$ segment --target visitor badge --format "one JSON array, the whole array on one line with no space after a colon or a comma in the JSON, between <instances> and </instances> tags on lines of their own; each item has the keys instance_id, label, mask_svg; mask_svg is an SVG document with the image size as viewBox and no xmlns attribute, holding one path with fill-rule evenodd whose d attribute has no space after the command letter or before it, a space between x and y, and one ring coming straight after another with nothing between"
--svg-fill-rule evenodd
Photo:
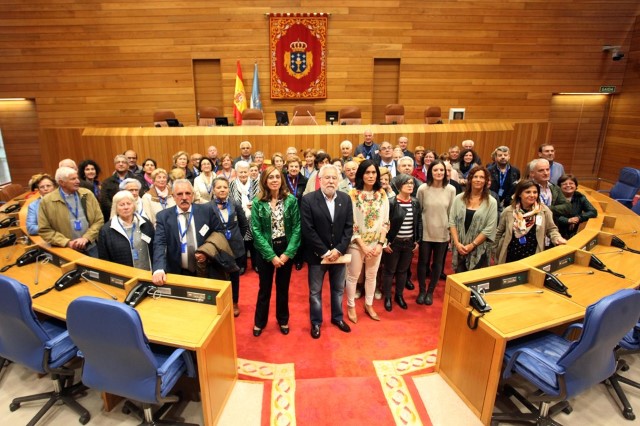
<instances>
[{"instance_id":1,"label":"visitor badge","mask_svg":"<svg viewBox=\"0 0 640 426\"><path fill-rule=\"evenodd\" d=\"M203 237L205 237L206 233L208 232L209 228L207 224L204 224L200 230L199 231L200 235Z\"/></svg>"}]
</instances>

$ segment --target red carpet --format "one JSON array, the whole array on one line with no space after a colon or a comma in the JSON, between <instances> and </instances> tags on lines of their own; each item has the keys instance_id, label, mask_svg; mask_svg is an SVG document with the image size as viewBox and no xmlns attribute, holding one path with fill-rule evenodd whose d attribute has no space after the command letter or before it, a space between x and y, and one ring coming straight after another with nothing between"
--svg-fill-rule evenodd
<instances>
[{"instance_id":1,"label":"red carpet","mask_svg":"<svg viewBox=\"0 0 640 426\"><path fill-rule=\"evenodd\" d=\"M404 311L394 303L393 312L384 311L382 300L375 300L373 305L382 321L373 321L363 311L364 298L356 300L358 323L354 325L346 320L346 301L344 303L345 319L351 327L352 333L344 333L330 323L329 289L326 278L323 290L323 320L321 339L311 339L310 332L307 275L306 266L300 271L293 271L290 287L290 333L287 337L280 333L275 317L275 289L272 296L269 323L260 337L253 337L252 332L258 285L258 276L252 270L241 277L240 290L240 315L236 320L238 358L275 364L294 364L296 389L295 394L296 421L300 424L336 424L362 424L363 420L378 419L377 424L394 424L392 413L373 364L373 360L392 360L436 349L441 315L444 281L439 282L432 306L422 306L415 303L418 292L415 261L412 267L415 290L405 290L405 299L410 307ZM408 374L404 377L423 424L429 424L428 418ZM269 424L270 398L269 384L265 389L265 404L263 408L263 424ZM424 374L432 370L421 370L416 374ZM240 379L257 380L241 375Z\"/></svg>"}]
</instances>

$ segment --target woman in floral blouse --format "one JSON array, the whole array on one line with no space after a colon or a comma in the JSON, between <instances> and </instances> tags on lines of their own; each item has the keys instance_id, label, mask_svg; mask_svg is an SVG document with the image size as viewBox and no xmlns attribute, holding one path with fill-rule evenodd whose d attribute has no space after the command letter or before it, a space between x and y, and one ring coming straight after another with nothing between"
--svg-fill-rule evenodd
<instances>
[{"instance_id":1,"label":"woman in floral blouse","mask_svg":"<svg viewBox=\"0 0 640 426\"><path fill-rule=\"evenodd\" d=\"M376 280L376 273L379 266L382 252L389 226L389 203L385 191L381 188L379 167L372 161L366 160L361 162L357 170L355 180L356 184L349 194L352 200L354 217L354 226L352 240L348 252L352 258L347 270L347 281L346 285L347 295L348 319L353 322L357 323L357 316L355 308L355 293L357 281L362 269L363 263L365 264L365 312L373 319L377 321L380 319L373 308L373 303Z\"/></svg>"}]
</instances>

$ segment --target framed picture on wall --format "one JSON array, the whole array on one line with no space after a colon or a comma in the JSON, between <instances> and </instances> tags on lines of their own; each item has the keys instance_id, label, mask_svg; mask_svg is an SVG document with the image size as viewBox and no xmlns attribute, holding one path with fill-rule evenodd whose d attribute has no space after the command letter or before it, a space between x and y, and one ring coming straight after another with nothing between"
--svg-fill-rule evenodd
<instances>
[{"instance_id":1,"label":"framed picture on wall","mask_svg":"<svg viewBox=\"0 0 640 426\"><path fill-rule=\"evenodd\" d=\"M450 108L449 111L449 119L450 121L455 120L464 120L465 118L465 108Z\"/></svg>"}]
</instances>

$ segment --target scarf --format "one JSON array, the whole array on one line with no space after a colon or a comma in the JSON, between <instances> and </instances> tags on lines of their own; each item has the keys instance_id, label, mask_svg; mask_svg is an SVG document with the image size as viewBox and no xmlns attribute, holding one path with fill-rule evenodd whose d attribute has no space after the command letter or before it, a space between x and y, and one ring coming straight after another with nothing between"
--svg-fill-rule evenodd
<instances>
[{"instance_id":1,"label":"scarf","mask_svg":"<svg viewBox=\"0 0 640 426\"><path fill-rule=\"evenodd\" d=\"M538 202L534 202L534 204L531 210L527 212L521 209L520 203L517 203L513 211L514 220L513 231L516 238L520 238L528 233L529 231L535 223L536 216L540 213L541 207Z\"/></svg>"}]
</instances>

